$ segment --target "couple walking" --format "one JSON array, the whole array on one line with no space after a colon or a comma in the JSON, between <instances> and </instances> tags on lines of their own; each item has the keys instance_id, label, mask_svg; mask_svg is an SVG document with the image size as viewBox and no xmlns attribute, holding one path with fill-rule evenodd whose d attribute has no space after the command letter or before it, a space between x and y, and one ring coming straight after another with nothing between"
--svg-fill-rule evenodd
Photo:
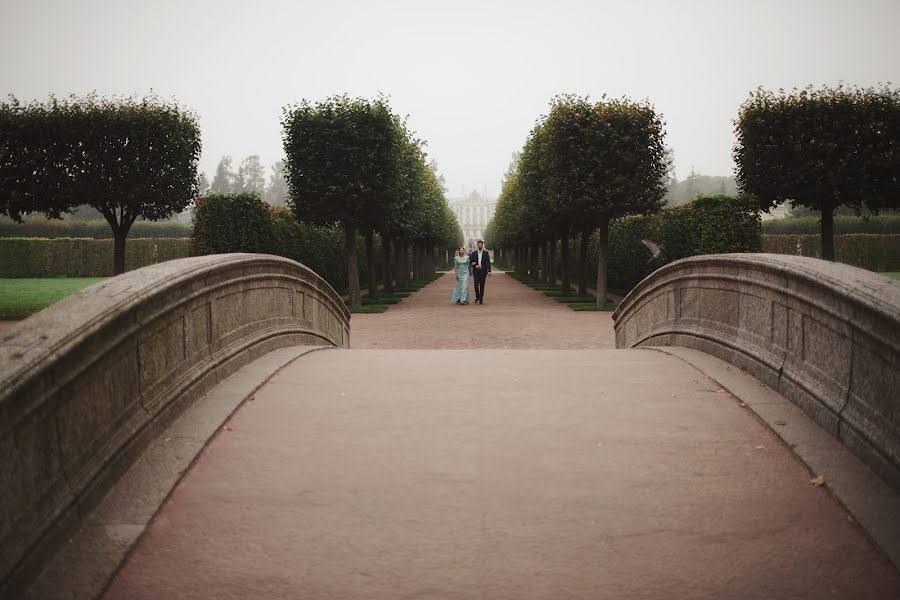
<instances>
[{"instance_id":1,"label":"couple walking","mask_svg":"<svg viewBox=\"0 0 900 600\"><path fill-rule=\"evenodd\" d=\"M475 282L475 303L483 305L484 291L486 278L491 274L491 265L488 252L484 248L483 241L479 240L477 244L477 249L466 258L464 248L459 248L454 260L455 267L456 283L451 296L451 303L460 304L469 304L469 278L471 274Z\"/></svg>"}]
</instances>

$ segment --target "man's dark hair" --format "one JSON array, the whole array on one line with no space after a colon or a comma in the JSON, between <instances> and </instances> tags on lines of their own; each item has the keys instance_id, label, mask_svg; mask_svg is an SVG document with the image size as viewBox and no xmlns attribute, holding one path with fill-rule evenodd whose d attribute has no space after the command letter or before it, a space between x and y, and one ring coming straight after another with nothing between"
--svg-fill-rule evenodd
<instances>
[{"instance_id":1,"label":"man's dark hair","mask_svg":"<svg viewBox=\"0 0 900 600\"><path fill-rule=\"evenodd\" d=\"M483 240L478 240L477 243L480 243L484 244Z\"/></svg>"}]
</instances>

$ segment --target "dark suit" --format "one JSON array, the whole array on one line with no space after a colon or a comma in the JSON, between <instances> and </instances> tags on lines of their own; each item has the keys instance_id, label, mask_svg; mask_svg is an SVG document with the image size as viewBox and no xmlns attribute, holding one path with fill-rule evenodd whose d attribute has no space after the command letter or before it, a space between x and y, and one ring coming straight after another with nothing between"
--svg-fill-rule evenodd
<instances>
[{"instance_id":1,"label":"dark suit","mask_svg":"<svg viewBox=\"0 0 900 600\"><path fill-rule=\"evenodd\" d=\"M485 282L488 274L491 272L491 265L489 255L487 250L482 250L482 256L481 269L477 268L478 260L478 252L477 250L470 254L469 260L474 279L475 286L476 302L483 302Z\"/></svg>"}]
</instances>

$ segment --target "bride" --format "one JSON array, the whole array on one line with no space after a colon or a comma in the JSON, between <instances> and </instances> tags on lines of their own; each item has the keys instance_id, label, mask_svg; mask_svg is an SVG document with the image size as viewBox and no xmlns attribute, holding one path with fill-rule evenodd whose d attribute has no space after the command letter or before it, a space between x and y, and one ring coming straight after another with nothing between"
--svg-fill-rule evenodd
<instances>
[{"instance_id":1,"label":"bride","mask_svg":"<svg viewBox=\"0 0 900 600\"><path fill-rule=\"evenodd\" d=\"M457 252L457 254L454 258L454 262L456 278L456 283L450 298L451 303L460 304L469 304L469 279L470 275L469 268L469 260L465 253L464 248L460 247Z\"/></svg>"}]
</instances>

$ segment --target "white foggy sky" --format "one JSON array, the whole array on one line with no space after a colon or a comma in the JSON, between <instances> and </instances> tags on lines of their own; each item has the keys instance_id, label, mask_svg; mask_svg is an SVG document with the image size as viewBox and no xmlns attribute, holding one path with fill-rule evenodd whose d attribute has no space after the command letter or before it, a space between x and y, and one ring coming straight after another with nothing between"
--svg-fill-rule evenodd
<instances>
[{"instance_id":1,"label":"white foggy sky","mask_svg":"<svg viewBox=\"0 0 900 600\"><path fill-rule=\"evenodd\" d=\"M0 94L27 100L95 90L102 95L156 93L193 109L199 115L203 136L202 168L211 179L220 156L231 153L236 164L246 155L258 153L267 166L282 156L280 119L282 107L306 97L314 101L336 93L373 97L380 91L390 95L394 112L407 116L446 178L450 197L459 195L463 186L495 194L512 153L520 149L533 123L556 93L571 93L649 98L667 122L667 143L673 150L677 176L683 179L693 166L699 174L732 174L733 118L749 91L760 85L774 89L842 81L853 84L900 83L900 0L637 1L471 2L391 1L245 2L169 0L0 0Z\"/></svg>"}]
</instances>

